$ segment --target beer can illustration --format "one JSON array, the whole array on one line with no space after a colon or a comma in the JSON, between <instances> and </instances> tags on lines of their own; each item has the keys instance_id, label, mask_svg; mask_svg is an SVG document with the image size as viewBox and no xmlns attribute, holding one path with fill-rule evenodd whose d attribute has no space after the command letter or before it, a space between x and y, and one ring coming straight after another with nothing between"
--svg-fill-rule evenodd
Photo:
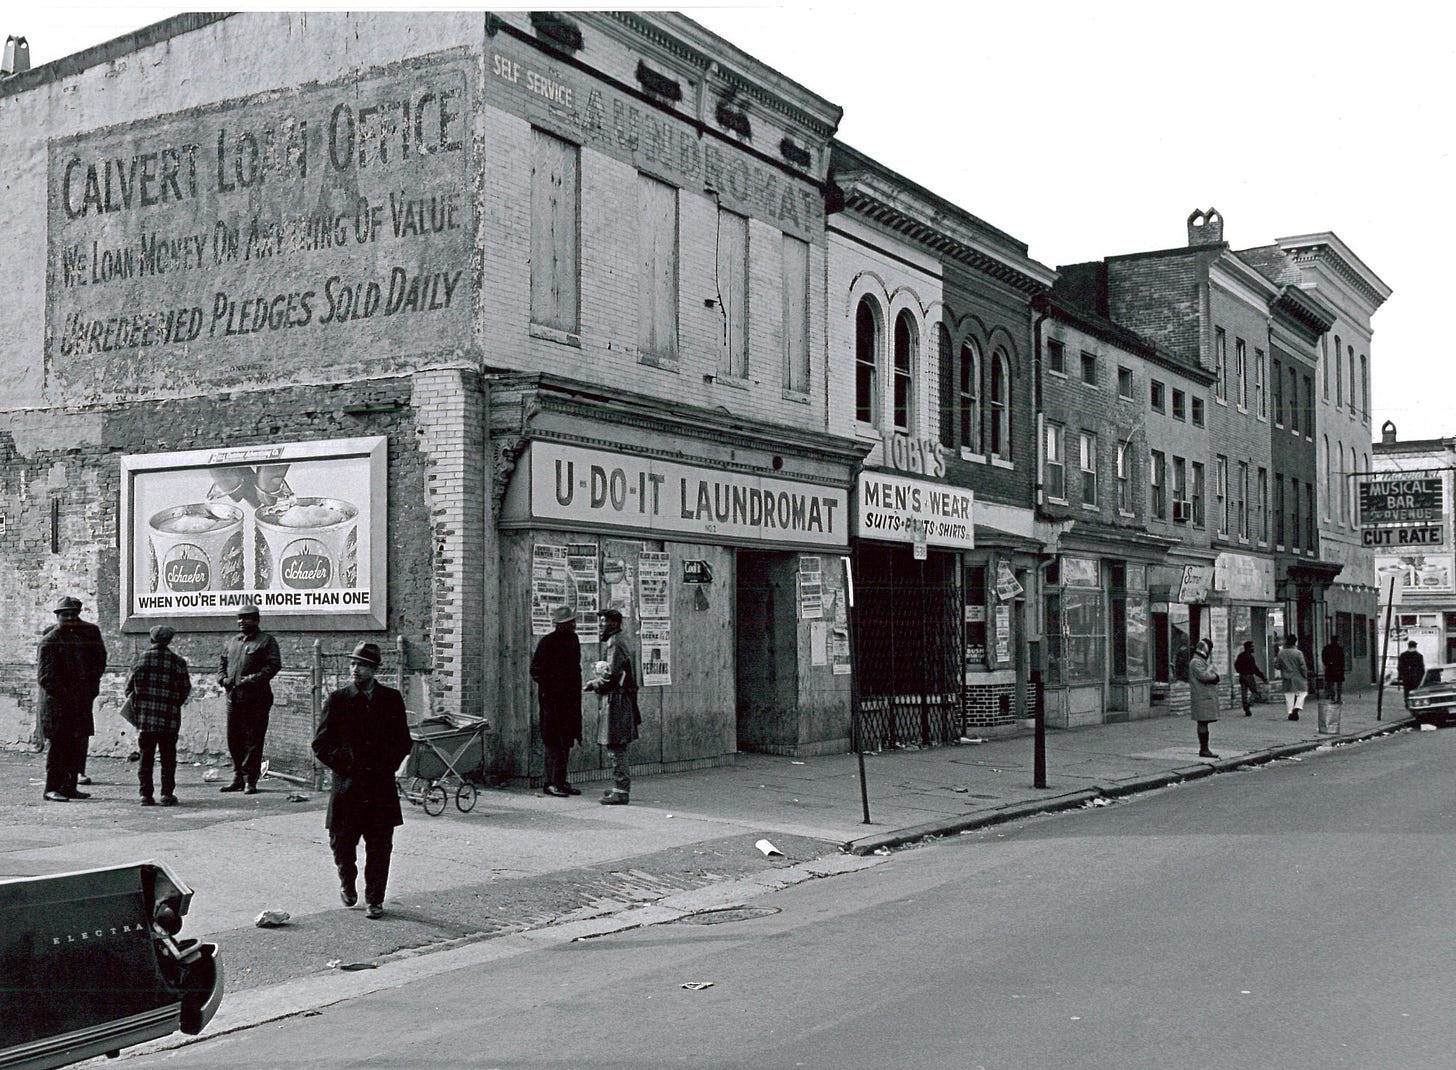
<instances>
[{"instance_id":1,"label":"beer can illustration","mask_svg":"<svg viewBox=\"0 0 1456 1070\"><path fill-rule=\"evenodd\" d=\"M229 503L214 501L173 506L155 513L149 520L149 571L151 592L189 593L207 590L241 590L244 582L243 549L243 509Z\"/></svg>"},{"instance_id":2,"label":"beer can illustration","mask_svg":"<svg viewBox=\"0 0 1456 1070\"><path fill-rule=\"evenodd\" d=\"M296 497L281 500L258 509L255 514L255 582L260 589L279 587L298 590L357 586L357 538L358 508L349 502L328 497Z\"/></svg>"}]
</instances>

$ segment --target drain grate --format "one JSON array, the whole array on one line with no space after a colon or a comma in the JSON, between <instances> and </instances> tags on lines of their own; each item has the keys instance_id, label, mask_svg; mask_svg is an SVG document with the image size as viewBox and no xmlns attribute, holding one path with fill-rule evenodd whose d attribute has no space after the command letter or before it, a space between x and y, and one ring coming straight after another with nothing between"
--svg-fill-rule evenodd
<instances>
[{"instance_id":1,"label":"drain grate","mask_svg":"<svg viewBox=\"0 0 1456 1070\"><path fill-rule=\"evenodd\" d=\"M680 923L703 925L723 924L773 915L780 912L779 908L757 907L735 907L698 913L679 919Z\"/></svg>"}]
</instances>

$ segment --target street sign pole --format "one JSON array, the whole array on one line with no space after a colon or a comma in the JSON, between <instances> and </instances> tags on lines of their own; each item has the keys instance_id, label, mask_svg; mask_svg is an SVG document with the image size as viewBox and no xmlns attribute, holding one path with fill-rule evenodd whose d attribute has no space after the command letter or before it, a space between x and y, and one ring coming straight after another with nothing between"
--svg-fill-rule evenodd
<instances>
[{"instance_id":1,"label":"street sign pole","mask_svg":"<svg viewBox=\"0 0 1456 1070\"><path fill-rule=\"evenodd\" d=\"M1385 618L1379 679L1377 691L1377 721L1382 720L1383 698L1383 693L1385 681L1391 621L1394 599L1395 584L1400 577L1392 576L1390 582Z\"/></svg>"}]
</instances>

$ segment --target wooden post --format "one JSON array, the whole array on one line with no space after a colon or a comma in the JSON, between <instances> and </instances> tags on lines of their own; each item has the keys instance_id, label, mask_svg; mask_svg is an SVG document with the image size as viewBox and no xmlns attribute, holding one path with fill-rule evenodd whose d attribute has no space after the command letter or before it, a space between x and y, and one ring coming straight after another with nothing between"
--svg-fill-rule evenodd
<instances>
[{"instance_id":1,"label":"wooden post","mask_svg":"<svg viewBox=\"0 0 1456 1070\"><path fill-rule=\"evenodd\" d=\"M1389 638L1394 595L1394 586L1398 577L1392 576L1389 590L1384 627L1384 633L1377 691L1377 721L1382 720L1383 694L1386 672Z\"/></svg>"}]
</instances>

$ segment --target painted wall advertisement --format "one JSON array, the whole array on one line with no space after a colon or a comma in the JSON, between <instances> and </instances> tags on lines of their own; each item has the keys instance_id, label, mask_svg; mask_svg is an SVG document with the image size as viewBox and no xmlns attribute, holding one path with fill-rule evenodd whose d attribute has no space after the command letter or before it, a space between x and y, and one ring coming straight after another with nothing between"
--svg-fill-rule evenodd
<instances>
[{"instance_id":1,"label":"painted wall advertisement","mask_svg":"<svg viewBox=\"0 0 1456 1070\"><path fill-rule=\"evenodd\" d=\"M122 457L121 614L125 630L141 630L167 618L184 618L195 628L197 619L214 618L230 626L235 607L254 601L268 619L306 618L308 628L385 627L386 495L387 439L375 437Z\"/></svg>"},{"instance_id":2,"label":"painted wall advertisement","mask_svg":"<svg viewBox=\"0 0 1456 1070\"><path fill-rule=\"evenodd\" d=\"M433 57L360 72L334 84L315 84L56 138L49 142L46 358L57 377L90 385L100 373L118 390L153 381L157 360L189 357L193 377L251 362L270 363L279 344L309 349L328 359L346 355L367 335L371 352L415 353L450 345L469 327L469 268L475 235L469 177L471 60Z\"/></svg>"},{"instance_id":3,"label":"painted wall advertisement","mask_svg":"<svg viewBox=\"0 0 1456 1070\"><path fill-rule=\"evenodd\" d=\"M658 537L685 536L694 541L741 543L752 545L784 544L847 549L847 493L843 488L601 450L537 441L529 445L529 518L579 527L605 527L650 533ZM505 523L524 521L518 477L507 492Z\"/></svg>"},{"instance_id":4,"label":"painted wall advertisement","mask_svg":"<svg viewBox=\"0 0 1456 1070\"><path fill-rule=\"evenodd\" d=\"M865 471L860 473L857 489L858 510L855 533L858 537L886 541L961 549L974 549L974 494L968 489L889 475L876 471Z\"/></svg>"}]
</instances>

